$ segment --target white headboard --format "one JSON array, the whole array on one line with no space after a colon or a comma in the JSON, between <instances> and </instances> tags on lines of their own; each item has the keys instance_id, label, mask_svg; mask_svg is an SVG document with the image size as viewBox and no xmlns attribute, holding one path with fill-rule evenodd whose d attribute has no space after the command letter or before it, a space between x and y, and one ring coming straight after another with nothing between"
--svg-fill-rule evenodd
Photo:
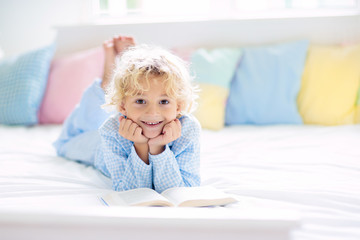
<instances>
[{"instance_id":1,"label":"white headboard","mask_svg":"<svg viewBox=\"0 0 360 240\"><path fill-rule=\"evenodd\" d=\"M105 40L117 34L134 36L138 43L148 43L170 48L175 47L197 47L234 46L255 45L300 39L309 39L312 43L325 44L330 44L355 42L360 40L360 15L352 15L354 16L311 17L259 19L223 20L153 23L143 23L103 25L63 26L56 27L58 35L57 36L58 50L56 55L59 56L72 52L98 46Z\"/></svg>"}]
</instances>

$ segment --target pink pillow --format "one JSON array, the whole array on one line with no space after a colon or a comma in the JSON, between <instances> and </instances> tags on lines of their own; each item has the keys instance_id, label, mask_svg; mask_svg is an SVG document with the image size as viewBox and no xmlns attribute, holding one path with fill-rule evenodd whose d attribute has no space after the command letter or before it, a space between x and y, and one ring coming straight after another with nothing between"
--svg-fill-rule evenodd
<instances>
[{"instance_id":1,"label":"pink pillow","mask_svg":"<svg viewBox=\"0 0 360 240\"><path fill-rule=\"evenodd\" d=\"M76 104L80 101L83 91L93 82L95 78L102 77L103 73L104 59L104 54L103 49L101 47L83 51L67 56L56 59L51 64L47 87L45 93L39 112L39 122L42 124L58 124L62 123L74 108Z\"/></svg>"},{"instance_id":2,"label":"pink pillow","mask_svg":"<svg viewBox=\"0 0 360 240\"><path fill-rule=\"evenodd\" d=\"M177 47L179 48L175 48L171 49L173 54L177 55L178 57L183 58L181 59L187 62L190 62L190 58L192 54L196 49L197 48L187 47Z\"/></svg>"}]
</instances>

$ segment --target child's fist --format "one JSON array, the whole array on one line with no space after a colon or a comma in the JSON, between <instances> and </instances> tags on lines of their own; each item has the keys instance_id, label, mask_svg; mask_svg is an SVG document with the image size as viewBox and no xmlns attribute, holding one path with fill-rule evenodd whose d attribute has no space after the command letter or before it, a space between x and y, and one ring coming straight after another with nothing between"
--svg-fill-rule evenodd
<instances>
[{"instance_id":1,"label":"child's fist","mask_svg":"<svg viewBox=\"0 0 360 240\"><path fill-rule=\"evenodd\" d=\"M120 124L119 125L119 131L118 131L121 136L135 143L145 143L149 140L142 134L142 130L143 131L141 127L130 119L127 119L122 116L120 116L119 119Z\"/></svg>"},{"instance_id":2,"label":"child's fist","mask_svg":"<svg viewBox=\"0 0 360 240\"><path fill-rule=\"evenodd\" d=\"M151 154L155 155L160 153L164 150L164 146L169 143L176 140L177 139L181 136L181 123L178 119L174 119L174 120L166 124L163 129L162 134L154 138L150 139L149 140L148 142Z\"/></svg>"}]
</instances>

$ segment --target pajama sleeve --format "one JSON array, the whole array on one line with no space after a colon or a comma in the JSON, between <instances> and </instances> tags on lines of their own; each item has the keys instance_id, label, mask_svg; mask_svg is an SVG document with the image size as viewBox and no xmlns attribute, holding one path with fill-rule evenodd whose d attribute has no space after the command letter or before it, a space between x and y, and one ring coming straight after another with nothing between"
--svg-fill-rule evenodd
<instances>
[{"instance_id":1,"label":"pajama sleeve","mask_svg":"<svg viewBox=\"0 0 360 240\"><path fill-rule=\"evenodd\" d=\"M197 120L191 117L184 117L180 119L182 126L182 136L171 144L166 145L165 149L160 155L148 155L153 168L153 182L155 190L160 193L165 190L172 187L191 187L200 185L200 176L199 172L200 158L200 126L197 121Z\"/></svg>"}]
</instances>

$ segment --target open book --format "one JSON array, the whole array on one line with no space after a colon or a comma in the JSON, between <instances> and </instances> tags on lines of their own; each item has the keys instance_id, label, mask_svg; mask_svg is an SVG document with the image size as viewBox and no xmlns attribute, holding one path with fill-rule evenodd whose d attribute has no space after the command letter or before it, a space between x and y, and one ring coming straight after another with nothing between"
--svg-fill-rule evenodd
<instances>
[{"instance_id":1,"label":"open book","mask_svg":"<svg viewBox=\"0 0 360 240\"><path fill-rule=\"evenodd\" d=\"M174 206L183 207L196 207L213 206L224 205L238 201L229 195L212 187L206 186L204 187L177 187L168 189L159 194L155 190L147 188L141 188L120 192L112 192L100 198L107 206L163 206L176 207Z\"/></svg>"}]
</instances>

